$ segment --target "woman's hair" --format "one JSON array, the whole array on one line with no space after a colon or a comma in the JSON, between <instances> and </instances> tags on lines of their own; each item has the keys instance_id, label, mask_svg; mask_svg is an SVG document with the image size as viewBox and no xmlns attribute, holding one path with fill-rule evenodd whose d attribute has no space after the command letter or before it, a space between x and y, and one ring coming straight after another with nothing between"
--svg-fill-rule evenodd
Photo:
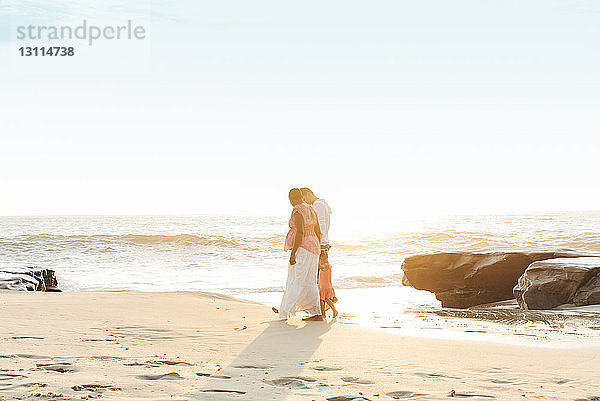
<instances>
[{"instance_id":1,"label":"woman's hair","mask_svg":"<svg viewBox=\"0 0 600 401\"><path fill-rule=\"evenodd\" d=\"M301 192L300 189L296 188L292 188L289 192L289 199L291 203L300 203L303 201L303 197Z\"/></svg>"},{"instance_id":2,"label":"woman's hair","mask_svg":"<svg viewBox=\"0 0 600 401\"><path fill-rule=\"evenodd\" d=\"M300 188L300 190L304 198L306 198L307 195L310 196L316 197L311 189L307 187L302 187L304 188Z\"/></svg>"}]
</instances>

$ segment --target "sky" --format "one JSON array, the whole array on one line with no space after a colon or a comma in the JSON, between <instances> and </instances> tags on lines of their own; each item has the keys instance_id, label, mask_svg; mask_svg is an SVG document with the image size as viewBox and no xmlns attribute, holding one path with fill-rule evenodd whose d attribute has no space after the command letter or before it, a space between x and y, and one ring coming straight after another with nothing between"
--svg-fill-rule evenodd
<instances>
[{"instance_id":1,"label":"sky","mask_svg":"<svg viewBox=\"0 0 600 401\"><path fill-rule=\"evenodd\" d=\"M597 153L600 148L600 6L591 1L511 1L465 0L283 2L279 1L118 1L3 1L0 6L0 215L59 214L231 214L282 215L288 213L287 191L293 186L309 186L343 215L400 216L598 209L600 163ZM124 24L128 19L145 27L148 37L137 41L99 41L91 46L81 42L18 41L15 36L18 25L78 25L84 20L101 26ZM21 57L17 48L24 45L74 45L75 57Z\"/></svg>"}]
</instances>

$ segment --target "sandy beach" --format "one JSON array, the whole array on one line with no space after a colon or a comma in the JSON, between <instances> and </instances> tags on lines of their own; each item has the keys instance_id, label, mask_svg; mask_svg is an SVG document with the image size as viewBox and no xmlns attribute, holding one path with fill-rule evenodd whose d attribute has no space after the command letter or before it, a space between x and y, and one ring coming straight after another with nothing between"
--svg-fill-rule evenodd
<instances>
[{"instance_id":1,"label":"sandy beach","mask_svg":"<svg viewBox=\"0 0 600 401\"><path fill-rule=\"evenodd\" d=\"M267 306L216 294L193 292L168 292L158 293L125 291L121 292L39 293L2 293L0 297L0 400L14 399L191 400L217 399L280 400L422 399L432 400L453 398L512 400L533 399L592 400L599 395L598 366L600 347L596 344L575 348L511 345L495 343L410 337L358 326L329 321L325 323L277 320Z\"/></svg>"},{"instance_id":2,"label":"sandy beach","mask_svg":"<svg viewBox=\"0 0 600 401\"><path fill-rule=\"evenodd\" d=\"M43 401L252 401L527 400L600 401L600 117L600 1L522 0L286 1L0 0L0 177L0 400Z\"/></svg>"}]
</instances>

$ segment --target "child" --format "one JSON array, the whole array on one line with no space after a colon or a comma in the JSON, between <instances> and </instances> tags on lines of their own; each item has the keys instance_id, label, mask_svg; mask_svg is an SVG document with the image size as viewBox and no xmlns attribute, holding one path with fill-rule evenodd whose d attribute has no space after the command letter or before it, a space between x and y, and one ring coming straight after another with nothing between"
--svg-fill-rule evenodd
<instances>
[{"instance_id":1,"label":"child","mask_svg":"<svg viewBox=\"0 0 600 401\"><path fill-rule=\"evenodd\" d=\"M319 277L318 284L320 296L322 314L324 315L326 308L326 304L330 307L333 312L333 318L337 318L338 312L334 305L337 300L331 279L331 266L328 260L328 253L329 247L323 245L319 259Z\"/></svg>"}]
</instances>

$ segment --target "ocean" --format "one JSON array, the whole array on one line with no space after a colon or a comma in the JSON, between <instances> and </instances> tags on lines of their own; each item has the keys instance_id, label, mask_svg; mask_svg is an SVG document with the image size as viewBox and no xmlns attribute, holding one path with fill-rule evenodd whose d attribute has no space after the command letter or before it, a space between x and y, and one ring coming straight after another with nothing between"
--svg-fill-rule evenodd
<instances>
[{"instance_id":1,"label":"ocean","mask_svg":"<svg viewBox=\"0 0 600 401\"><path fill-rule=\"evenodd\" d=\"M333 280L339 300L341 323L368 325L415 335L450 337L457 336L486 340L495 339L561 344L600 340L600 307L568 308L552 311L521 311L511 301L492 306L464 310L444 309L431 293L402 286L402 263L405 256L438 251L522 250L569 250L600 253L600 211L527 214L460 216L401 219L387 222L385 231L367 223L359 227L332 218L332 249L330 254ZM285 281L288 255L282 250L289 216L253 217L237 216L0 216L0 263L2 267L40 266L55 269L61 290L67 291L122 290L161 291L196 290L222 293L271 305L278 305Z\"/></svg>"}]
</instances>

